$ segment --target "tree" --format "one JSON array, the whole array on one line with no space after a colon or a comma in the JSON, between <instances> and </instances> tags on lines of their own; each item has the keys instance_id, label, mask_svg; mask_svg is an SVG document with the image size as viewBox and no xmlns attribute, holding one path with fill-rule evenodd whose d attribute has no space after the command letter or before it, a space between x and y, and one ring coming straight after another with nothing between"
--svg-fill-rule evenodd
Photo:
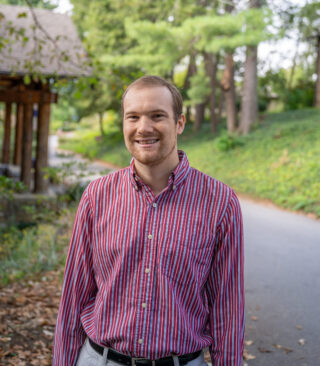
<instances>
[{"instance_id":1,"label":"tree","mask_svg":"<svg viewBox=\"0 0 320 366\"><path fill-rule=\"evenodd\" d=\"M89 2L85 0L70 0L74 6L73 11L73 19L76 24L88 51L92 61L95 77L97 82L92 86L88 86L88 90L81 90L83 96L79 98L76 107L81 116L92 113L96 108L99 113L104 110L113 109L119 112L122 92L131 81L144 73L143 64L134 62L131 63L119 61L122 55L128 55L135 42L126 33L126 23L130 28L130 24L146 19L153 23L159 20L167 19L172 8L173 0L166 0L162 2L147 2L140 0L133 1L125 0L94 0ZM88 108L81 108L82 101ZM97 108L97 101L99 101L99 108Z\"/></svg>"},{"instance_id":2,"label":"tree","mask_svg":"<svg viewBox=\"0 0 320 366\"><path fill-rule=\"evenodd\" d=\"M233 49L229 50L226 50L226 53L224 62L225 66L221 83L221 86L224 93L227 123L227 129L229 133L235 133L237 126L237 117L236 96L235 83L234 78L235 70L233 56ZM232 1L224 6L227 13L231 13L234 9L234 5Z\"/></svg>"},{"instance_id":3,"label":"tree","mask_svg":"<svg viewBox=\"0 0 320 366\"><path fill-rule=\"evenodd\" d=\"M315 43L316 55L315 69L316 79L315 83L314 106L316 107L320 107L320 1L315 1L306 4L301 10L300 14L301 20L299 24L299 30L302 34L304 39L311 43Z\"/></svg>"},{"instance_id":4,"label":"tree","mask_svg":"<svg viewBox=\"0 0 320 366\"><path fill-rule=\"evenodd\" d=\"M265 20L260 16L264 13L259 12L258 10L262 5L262 0L250 0L250 6L252 9L250 22L247 22L253 33L251 39L246 48L246 57L244 69L244 75L242 91L241 112L239 131L244 135L248 134L253 124L257 119L258 111L258 96L257 85L258 81L257 74L257 55L258 43L262 40L259 39L261 28L261 23ZM255 33L257 30L259 34L257 38ZM255 13L256 17L252 17ZM257 10L256 14L254 10Z\"/></svg>"}]
</instances>

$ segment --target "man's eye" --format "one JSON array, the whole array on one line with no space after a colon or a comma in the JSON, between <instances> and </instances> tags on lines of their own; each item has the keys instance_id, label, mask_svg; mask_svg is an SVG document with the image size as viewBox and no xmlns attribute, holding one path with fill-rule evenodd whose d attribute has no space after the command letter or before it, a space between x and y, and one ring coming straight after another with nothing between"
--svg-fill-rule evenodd
<instances>
[{"instance_id":1,"label":"man's eye","mask_svg":"<svg viewBox=\"0 0 320 366\"><path fill-rule=\"evenodd\" d=\"M132 121L139 119L138 118L138 116L137 116L131 115L133 116L128 116L127 118Z\"/></svg>"},{"instance_id":2,"label":"man's eye","mask_svg":"<svg viewBox=\"0 0 320 366\"><path fill-rule=\"evenodd\" d=\"M160 119L164 117L164 115L162 114L155 114L154 117L156 119Z\"/></svg>"}]
</instances>

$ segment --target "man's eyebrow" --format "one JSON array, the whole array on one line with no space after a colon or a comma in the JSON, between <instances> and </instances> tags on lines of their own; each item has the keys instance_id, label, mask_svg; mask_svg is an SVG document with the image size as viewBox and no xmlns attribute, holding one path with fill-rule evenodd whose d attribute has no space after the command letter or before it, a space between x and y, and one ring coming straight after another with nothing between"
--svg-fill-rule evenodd
<instances>
[{"instance_id":1,"label":"man's eyebrow","mask_svg":"<svg viewBox=\"0 0 320 366\"><path fill-rule=\"evenodd\" d=\"M164 110L160 109L156 109L149 112L152 113L162 113L166 114L168 113Z\"/></svg>"},{"instance_id":2,"label":"man's eyebrow","mask_svg":"<svg viewBox=\"0 0 320 366\"><path fill-rule=\"evenodd\" d=\"M139 114L137 112L133 110L132 111L128 110L130 111L125 112L125 115L134 114Z\"/></svg>"},{"instance_id":3,"label":"man's eyebrow","mask_svg":"<svg viewBox=\"0 0 320 366\"><path fill-rule=\"evenodd\" d=\"M164 113L162 114L168 115L168 114L165 110L159 109L153 109L155 110L151 110L146 113L150 114L159 113ZM139 113L133 110L130 110L125 112L125 116L133 114L139 114Z\"/></svg>"}]
</instances>

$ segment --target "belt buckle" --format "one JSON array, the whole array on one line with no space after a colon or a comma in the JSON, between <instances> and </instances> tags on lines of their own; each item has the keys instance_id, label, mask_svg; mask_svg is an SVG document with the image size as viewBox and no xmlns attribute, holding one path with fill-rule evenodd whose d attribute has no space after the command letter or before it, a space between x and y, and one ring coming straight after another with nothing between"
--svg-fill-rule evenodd
<instances>
[{"instance_id":1,"label":"belt buckle","mask_svg":"<svg viewBox=\"0 0 320 366\"><path fill-rule=\"evenodd\" d=\"M131 366L135 366L136 359L137 360L146 360L145 358L141 358L131 357ZM152 364L152 366L155 366L155 360L151 360Z\"/></svg>"}]
</instances>

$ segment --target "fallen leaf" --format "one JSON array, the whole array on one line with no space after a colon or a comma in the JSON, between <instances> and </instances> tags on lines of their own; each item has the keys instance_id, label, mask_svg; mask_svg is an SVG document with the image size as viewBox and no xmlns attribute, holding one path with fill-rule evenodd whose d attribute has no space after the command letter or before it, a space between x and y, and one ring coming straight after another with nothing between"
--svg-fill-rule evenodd
<instances>
[{"instance_id":1,"label":"fallen leaf","mask_svg":"<svg viewBox=\"0 0 320 366\"><path fill-rule=\"evenodd\" d=\"M259 311L260 310L260 306L258 304L256 307L256 311Z\"/></svg>"},{"instance_id":2,"label":"fallen leaf","mask_svg":"<svg viewBox=\"0 0 320 366\"><path fill-rule=\"evenodd\" d=\"M292 349L288 347L284 347L284 350L287 355L289 353L294 351Z\"/></svg>"},{"instance_id":3,"label":"fallen leaf","mask_svg":"<svg viewBox=\"0 0 320 366\"><path fill-rule=\"evenodd\" d=\"M247 352L249 351L245 350L244 351L243 356L244 360L252 360L256 358L257 357L253 355Z\"/></svg>"},{"instance_id":4,"label":"fallen leaf","mask_svg":"<svg viewBox=\"0 0 320 366\"><path fill-rule=\"evenodd\" d=\"M51 331L47 331L49 330L44 329L43 332L46 336L51 337L53 337L54 333Z\"/></svg>"},{"instance_id":5,"label":"fallen leaf","mask_svg":"<svg viewBox=\"0 0 320 366\"><path fill-rule=\"evenodd\" d=\"M253 321L257 321L258 319L258 317L256 316L251 316L251 318Z\"/></svg>"},{"instance_id":6,"label":"fallen leaf","mask_svg":"<svg viewBox=\"0 0 320 366\"><path fill-rule=\"evenodd\" d=\"M10 342L11 341L11 337L2 337L0 340L3 342Z\"/></svg>"},{"instance_id":7,"label":"fallen leaf","mask_svg":"<svg viewBox=\"0 0 320 366\"><path fill-rule=\"evenodd\" d=\"M304 328L300 325L296 325L296 327L298 330L302 330Z\"/></svg>"},{"instance_id":8,"label":"fallen leaf","mask_svg":"<svg viewBox=\"0 0 320 366\"><path fill-rule=\"evenodd\" d=\"M245 340L244 342L246 346L250 346L254 343L253 340Z\"/></svg>"},{"instance_id":9,"label":"fallen leaf","mask_svg":"<svg viewBox=\"0 0 320 366\"><path fill-rule=\"evenodd\" d=\"M270 353L273 351L263 348L264 347L259 347L258 350L262 353Z\"/></svg>"},{"instance_id":10,"label":"fallen leaf","mask_svg":"<svg viewBox=\"0 0 320 366\"><path fill-rule=\"evenodd\" d=\"M277 344L273 344L274 347L278 349L282 349L284 347L281 345Z\"/></svg>"}]
</instances>

